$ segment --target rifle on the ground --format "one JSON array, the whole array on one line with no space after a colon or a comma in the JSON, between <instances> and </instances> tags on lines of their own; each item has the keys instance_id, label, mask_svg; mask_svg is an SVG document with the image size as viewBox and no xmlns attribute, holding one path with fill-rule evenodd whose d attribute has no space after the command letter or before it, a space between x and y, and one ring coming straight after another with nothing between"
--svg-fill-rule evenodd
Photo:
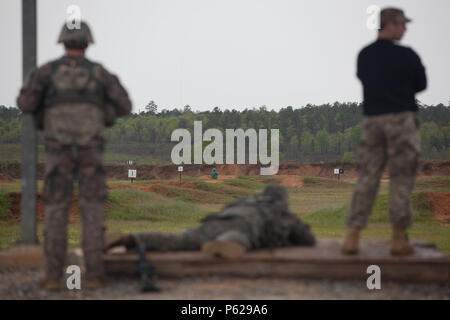
<instances>
[{"instance_id":1,"label":"rifle on the ground","mask_svg":"<svg viewBox=\"0 0 450 320\"><path fill-rule=\"evenodd\" d=\"M142 286L141 288L142 292L156 292L161 291L161 288L157 287L154 280L158 274L152 262L147 259L146 252L146 246L141 241L137 241L138 247L139 260L137 265L137 269L141 277L141 282Z\"/></svg>"}]
</instances>

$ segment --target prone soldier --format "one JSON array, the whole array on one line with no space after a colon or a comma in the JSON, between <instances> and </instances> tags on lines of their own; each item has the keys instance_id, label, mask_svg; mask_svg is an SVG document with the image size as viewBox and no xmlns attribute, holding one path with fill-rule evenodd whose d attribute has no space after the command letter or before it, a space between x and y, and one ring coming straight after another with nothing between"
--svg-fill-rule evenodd
<instances>
[{"instance_id":1,"label":"prone soldier","mask_svg":"<svg viewBox=\"0 0 450 320\"><path fill-rule=\"evenodd\" d=\"M65 56L45 64L32 72L23 86L17 99L18 106L24 112L33 113L38 128L43 129L45 145L46 161L43 196L45 207L45 240L44 249L46 257L46 276L40 287L49 290L60 290L61 282L67 247L67 226L69 210L71 205L74 180L78 180L79 200L82 218L83 234L82 244L86 266L87 280L83 286L87 288L97 288L106 285L102 256L104 236L104 202L107 196L106 176L103 164L104 138L104 128L113 124L115 118L128 115L131 111L131 103L127 93L120 83L117 77L108 72L101 64L89 60L84 56L86 48L94 41L91 32L86 22L81 22L80 28L71 30L64 24L58 40L65 48Z\"/></svg>"},{"instance_id":2,"label":"prone soldier","mask_svg":"<svg viewBox=\"0 0 450 320\"><path fill-rule=\"evenodd\" d=\"M261 194L238 200L226 206L222 211L205 217L198 228L175 234L143 233L124 235L113 233L106 235L105 250L122 245L133 249L142 243L148 251L192 251L201 250L206 253L227 258L235 258L240 256L248 250L298 245L311 246L315 244L316 240L308 225L304 223L295 215L289 211L287 190L282 186L277 184L269 184Z\"/></svg>"}]
</instances>

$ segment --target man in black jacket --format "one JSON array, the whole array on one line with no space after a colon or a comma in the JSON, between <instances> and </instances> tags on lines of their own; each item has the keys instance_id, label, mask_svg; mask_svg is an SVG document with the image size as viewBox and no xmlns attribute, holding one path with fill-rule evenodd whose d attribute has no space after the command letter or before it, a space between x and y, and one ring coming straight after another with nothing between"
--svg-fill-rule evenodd
<instances>
[{"instance_id":1,"label":"man in black jacket","mask_svg":"<svg viewBox=\"0 0 450 320\"><path fill-rule=\"evenodd\" d=\"M387 162L389 162L390 192L389 213L393 231L391 255L403 255L413 253L413 248L408 242L406 230L412 223L409 197L413 189L418 166L420 147L420 139L416 115L417 107L414 94L426 88L425 70L418 55L410 48L394 43L401 39L406 29L406 23L410 21L399 8L385 8L380 13L380 28L377 40L361 50L358 57L357 74L363 85L364 103L363 133L358 150L358 158L360 169L360 176L352 199L348 221L348 232L342 251L347 254L356 254L358 250L359 231L365 227L377 193L381 176Z\"/></svg>"}]
</instances>

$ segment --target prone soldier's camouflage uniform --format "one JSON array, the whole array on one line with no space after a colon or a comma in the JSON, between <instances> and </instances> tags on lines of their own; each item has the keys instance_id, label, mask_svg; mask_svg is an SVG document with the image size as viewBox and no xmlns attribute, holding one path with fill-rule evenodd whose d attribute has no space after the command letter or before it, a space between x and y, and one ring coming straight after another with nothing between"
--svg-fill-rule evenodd
<instances>
[{"instance_id":1,"label":"prone soldier's camouflage uniform","mask_svg":"<svg viewBox=\"0 0 450 320\"><path fill-rule=\"evenodd\" d=\"M112 119L106 119L105 115L111 115L111 109L105 112L106 105L113 108L115 116L125 116L131 112L131 103L125 90L121 85L117 77L109 73L101 64L92 62L83 56L79 57L66 55L40 67L31 74L21 90L17 102L20 110L36 114L36 121L43 113L43 126L45 143L46 161L43 196L45 204L45 237L46 277L54 279L61 278L66 255L68 216L72 199L73 181L78 180L79 193L78 197L82 216L83 236L82 243L88 276L101 276L104 272L102 257L104 234L103 218L104 214L104 202L107 196L106 177L103 162L104 138L104 126ZM82 23L81 30L69 30L64 26L59 41L76 48L79 41L86 46L93 41L86 23Z\"/></svg>"},{"instance_id":2,"label":"prone soldier's camouflage uniform","mask_svg":"<svg viewBox=\"0 0 450 320\"><path fill-rule=\"evenodd\" d=\"M401 113L364 117L362 137L358 149L358 159L360 175L351 204L348 224L355 227L364 228L376 197L379 185L380 179L388 159L389 159L390 191L389 209L390 221L393 226L407 228L412 224L409 196L413 189L419 161L420 145L420 139L415 112L401 112Z\"/></svg>"},{"instance_id":3,"label":"prone soldier's camouflage uniform","mask_svg":"<svg viewBox=\"0 0 450 320\"><path fill-rule=\"evenodd\" d=\"M229 204L221 212L205 217L198 228L175 234L139 233L132 235L134 239L132 247L139 243L144 244L148 251L184 251L204 249L205 244L212 241L224 241L237 243L245 250L251 250L263 248L269 248L298 245L315 245L315 238L308 225L304 223L295 215L289 211L286 189L279 185L273 184L267 186L262 194L242 199ZM129 242L116 241L109 244L107 248Z\"/></svg>"}]
</instances>

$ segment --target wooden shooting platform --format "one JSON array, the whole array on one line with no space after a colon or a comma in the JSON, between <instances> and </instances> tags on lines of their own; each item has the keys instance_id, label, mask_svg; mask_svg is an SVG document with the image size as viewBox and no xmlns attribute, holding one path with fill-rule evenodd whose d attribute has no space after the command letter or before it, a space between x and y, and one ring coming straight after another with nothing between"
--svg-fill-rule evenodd
<instances>
[{"instance_id":1,"label":"wooden shooting platform","mask_svg":"<svg viewBox=\"0 0 450 320\"><path fill-rule=\"evenodd\" d=\"M252 251L237 259L225 259L206 255L200 251L190 252L148 252L147 257L154 265L158 273L167 277L222 276L247 277L260 277L310 279L365 280L371 275L367 273L367 267L371 265L378 265L381 270L381 280L386 280L413 283L431 283L450 284L450 257L436 249L434 245L422 240L410 240L415 248L415 253L409 256L401 257L394 257L390 255L390 240L368 239L362 239L360 243L360 254L351 256L341 254L342 239L320 239L315 247L290 247L265 250ZM137 274L138 255L134 253L109 253L104 256L107 272L112 275L127 274Z\"/></svg>"}]
</instances>

